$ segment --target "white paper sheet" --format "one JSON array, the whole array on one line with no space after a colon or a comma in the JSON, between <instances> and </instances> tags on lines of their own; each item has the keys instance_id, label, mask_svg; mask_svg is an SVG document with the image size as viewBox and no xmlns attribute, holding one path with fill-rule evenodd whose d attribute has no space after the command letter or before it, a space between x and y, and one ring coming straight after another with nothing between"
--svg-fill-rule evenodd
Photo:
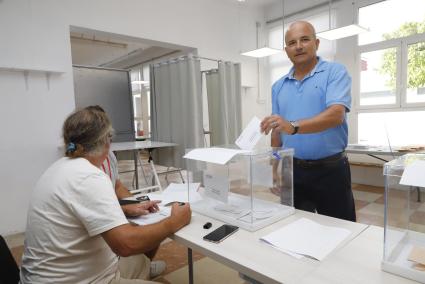
<instances>
[{"instance_id":1,"label":"white paper sheet","mask_svg":"<svg viewBox=\"0 0 425 284\"><path fill-rule=\"evenodd\" d=\"M343 241L352 233L348 230L343 228L325 226L305 218L301 218L261 238L261 240L272 245L282 251L289 251L289 252L311 257L321 261L339 245Z\"/></svg>"},{"instance_id":2,"label":"white paper sheet","mask_svg":"<svg viewBox=\"0 0 425 284\"><path fill-rule=\"evenodd\" d=\"M161 221L171 215L171 208L167 207L160 206L160 210L157 212L148 214L133 218L129 218L130 221L139 225L146 225L156 223Z\"/></svg>"},{"instance_id":3,"label":"white paper sheet","mask_svg":"<svg viewBox=\"0 0 425 284\"><path fill-rule=\"evenodd\" d=\"M258 117L254 116L242 132L235 142L235 144L244 150L252 150L256 145L260 139L261 139L262 135L260 127L261 120Z\"/></svg>"},{"instance_id":4,"label":"white paper sheet","mask_svg":"<svg viewBox=\"0 0 425 284\"><path fill-rule=\"evenodd\" d=\"M417 160L419 161L415 161L408 165L405 168L400 181L400 184L411 186L414 186L425 187L425 175L424 177L425 169L425 161Z\"/></svg>"},{"instance_id":5,"label":"white paper sheet","mask_svg":"<svg viewBox=\"0 0 425 284\"><path fill-rule=\"evenodd\" d=\"M186 154L183 158L214 163L224 165L236 155L238 154L251 152L246 150L230 149L214 147L210 148L200 148L194 149Z\"/></svg>"}]
</instances>

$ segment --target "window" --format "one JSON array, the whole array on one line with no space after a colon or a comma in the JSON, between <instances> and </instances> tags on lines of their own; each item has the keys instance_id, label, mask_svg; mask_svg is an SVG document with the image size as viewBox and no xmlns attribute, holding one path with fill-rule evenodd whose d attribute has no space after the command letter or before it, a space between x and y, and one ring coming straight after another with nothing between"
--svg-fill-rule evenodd
<instances>
[{"instance_id":1,"label":"window","mask_svg":"<svg viewBox=\"0 0 425 284\"><path fill-rule=\"evenodd\" d=\"M136 133L136 138L150 138L150 98L149 75L149 65L142 65L136 67L132 69L130 74L132 83L133 104L134 116L134 122ZM145 81L147 82L140 82Z\"/></svg>"},{"instance_id":2,"label":"window","mask_svg":"<svg viewBox=\"0 0 425 284\"><path fill-rule=\"evenodd\" d=\"M425 102L425 43L423 42L408 45L407 49L407 79L406 102L411 103Z\"/></svg>"},{"instance_id":3,"label":"window","mask_svg":"<svg viewBox=\"0 0 425 284\"><path fill-rule=\"evenodd\" d=\"M377 145L398 145L425 144L424 134L419 131L415 131L415 122L425 121L425 12L425 0L410 0L408 6L404 0L388 0L359 8L359 24L369 28L370 32L359 35L358 40L359 91L359 98L356 102L358 111L358 143Z\"/></svg>"},{"instance_id":4,"label":"window","mask_svg":"<svg viewBox=\"0 0 425 284\"><path fill-rule=\"evenodd\" d=\"M378 3L363 7L359 9L359 25L366 27L371 31L358 35L359 45L363 45L372 43L425 32L419 30L410 24L413 23L423 23L425 18L424 9L425 11L425 1L421 0L387 0ZM406 27L402 30L398 29L403 26Z\"/></svg>"},{"instance_id":5,"label":"window","mask_svg":"<svg viewBox=\"0 0 425 284\"><path fill-rule=\"evenodd\" d=\"M358 138L360 144L373 145L395 146L418 145L423 145L425 140L425 131L418 131L418 126L417 124L423 120L425 116L425 111L400 111L398 112L386 112L360 113L358 117L358 126L360 130Z\"/></svg>"},{"instance_id":6,"label":"window","mask_svg":"<svg viewBox=\"0 0 425 284\"><path fill-rule=\"evenodd\" d=\"M385 63L392 64L396 62L395 58L386 59L389 57L394 57L393 55L397 53L395 48L391 48L389 49L385 49L369 52L360 53L360 83L361 81L360 90L360 105L367 105L390 104L396 104L395 85L394 81L396 76L395 68L388 67L389 72L384 72L382 67ZM389 53L389 56L385 55Z\"/></svg>"}]
</instances>

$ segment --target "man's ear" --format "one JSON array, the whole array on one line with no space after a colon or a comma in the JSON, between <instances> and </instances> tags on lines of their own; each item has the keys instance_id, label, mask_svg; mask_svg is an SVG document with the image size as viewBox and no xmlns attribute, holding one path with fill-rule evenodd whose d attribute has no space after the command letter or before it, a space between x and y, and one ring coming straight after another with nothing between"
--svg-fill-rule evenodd
<instances>
[{"instance_id":1,"label":"man's ear","mask_svg":"<svg viewBox=\"0 0 425 284\"><path fill-rule=\"evenodd\" d=\"M317 37L316 39L316 51L317 51L319 47L320 41Z\"/></svg>"}]
</instances>

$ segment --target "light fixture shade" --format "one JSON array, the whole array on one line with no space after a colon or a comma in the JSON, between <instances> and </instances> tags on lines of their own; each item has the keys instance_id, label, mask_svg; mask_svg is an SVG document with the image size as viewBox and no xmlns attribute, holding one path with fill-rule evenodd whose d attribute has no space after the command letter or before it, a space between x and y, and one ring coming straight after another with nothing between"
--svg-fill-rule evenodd
<instances>
[{"instance_id":1,"label":"light fixture shade","mask_svg":"<svg viewBox=\"0 0 425 284\"><path fill-rule=\"evenodd\" d=\"M361 33L369 31L368 29L356 24L351 24L353 25L350 25L338 28L332 29L322 32L317 33L316 36L325 39L330 40L334 40L338 39L352 36L357 35Z\"/></svg>"},{"instance_id":2,"label":"light fixture shade","mask_svg":"<svg viewBox=\"0 0 425 284\"><path fill-rule=\"evenodd\" d=\"M261 48L246 52L242 53L241 54L241 55L253 57L258 58L264 57L276 54L282 52L282 50L278 49L271 48L267 47L262 47L264 48Z\"/></svg>"}]
</instances>

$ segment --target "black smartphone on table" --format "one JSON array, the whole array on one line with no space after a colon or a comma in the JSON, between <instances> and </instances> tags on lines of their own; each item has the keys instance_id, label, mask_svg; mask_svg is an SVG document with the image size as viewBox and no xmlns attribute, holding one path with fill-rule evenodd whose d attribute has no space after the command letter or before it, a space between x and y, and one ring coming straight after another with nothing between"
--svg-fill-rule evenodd
<instances>
[{"instance_id":1,"label":"black smartphone on table","mask_svg":"<svg viewBox=\"0 0 425 284\"><path fill-rule=\"evenodd\" d=\"M142 203L138 200L132 200L124 199L120 199L119 202L120 206L122 206L131 204L135 204Z\"/></svg>"},{"instance_id":2,"label":"black smartphone on table","mask_svg":"<svg viewBox=\"0 0 425 284\"><path fill-rule=\"evenodd\" d=\"M239 227L231 225L225 224L221 226L203 237L204 240L216 243L218 243L231 235L236 232L239 228Z\"/></svg>"},{"instance_id":3,"label":"black smartphone on table","mask_svg":"<svg viewBox=\"0 0 425 284\"><path fill-rule=\"evenodd\" d=\"M145 195L143 196L136 197L136 200L132 199L119 199L119 203L122 207L124 205L135 204L141 203L147 201L149 201L150 200L148 196Z\"/></svg>"}]
</instances>

